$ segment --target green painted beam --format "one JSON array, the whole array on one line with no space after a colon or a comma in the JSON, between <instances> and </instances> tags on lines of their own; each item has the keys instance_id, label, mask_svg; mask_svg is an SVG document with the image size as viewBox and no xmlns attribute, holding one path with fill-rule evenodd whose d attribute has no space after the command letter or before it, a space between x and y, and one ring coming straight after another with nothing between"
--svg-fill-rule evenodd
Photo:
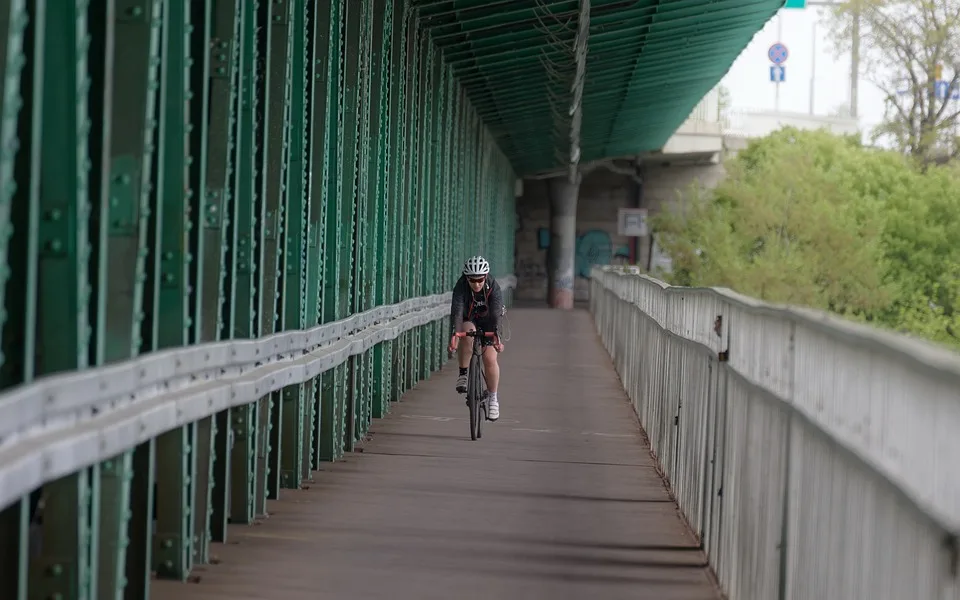
<instances>
[{"instance_id":1,"label":"green painted beam","mask_svg":"<svg viewBox=\"0 0 960 600\"><path fill-rule=\"evenodd\" d=\"M592 2L586 84L583 95L584 123L591 123L593 130L583 129L582 155L597 157L625 147L641 151L661 146L699 100L716 83L742 48L779 7L776 1L711 3L700 0L648 1L635 2ZM569 83L549 74L543 60L550 60L560 72L573 67L573 58L568 48L574 30L563 23L578 14L579 2L545 2L538 6L520 2L415 2L420 18L433 40L443 51L444 59L455 65L456 73L487 124L496 129L499 142L516 168L529 164L557 163L557 145L565 139L564 125L555 128L550 110L565 113L569 100ZM664 124L651 128L651 138L627 138L624 131L642 131L634 126L637 120ZM647 104L650 95L668 94L672 101L663 105Z\"/></svg>"}]
</instances>

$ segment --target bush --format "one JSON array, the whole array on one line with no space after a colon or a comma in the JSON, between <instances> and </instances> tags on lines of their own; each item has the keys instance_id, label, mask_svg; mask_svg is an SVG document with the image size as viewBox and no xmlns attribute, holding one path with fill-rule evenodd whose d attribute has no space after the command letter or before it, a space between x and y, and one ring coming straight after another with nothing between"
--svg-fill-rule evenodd
<instances>
[{"instance_id":1,"label":"bush","mask_svg":"<svg viewBox=\"0 0 960 600\"><path fill-rule=\"evenodd\" d=\"M673 260L673 273L667 278L676 285L723 286L769 301L815 307L960 347L960 319L954 310L960 303L960 171L952 167L932 168L923 173L909 159L895 153L863 147L856 138L833 135L825 131L808 131L786 128L753 142L727 164L728 177L713 190L693 189L687 201L673 205L652 220L660 244Z\"/></svg>"}]
</instances>

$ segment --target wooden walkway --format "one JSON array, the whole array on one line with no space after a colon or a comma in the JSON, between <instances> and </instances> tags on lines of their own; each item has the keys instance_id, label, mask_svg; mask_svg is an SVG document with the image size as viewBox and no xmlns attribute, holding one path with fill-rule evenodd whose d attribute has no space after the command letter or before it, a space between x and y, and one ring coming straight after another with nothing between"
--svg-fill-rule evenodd
<instances>
[{"instance_id":1,"label":"wooden walkway","mask_svg":"<svg viewBox=\"0 0 960 600\"><path fill-rule=\"evenodd\" d=\"M231 526L229 544L213 546L216 564L198 566L196 583L154 581L151 597L157 600L232 599L311 600L587 599L712 600L720 597L702 554L664 486L614 370L586 312L520 308L507 313L512 335L501 358L501 419L485 425L482 440L470 442L465 401L454 391L455 368L453 362L411 391L373 429L372 440L341 462L325 465L308 489L282 492L281 499L267 505L272 516L251 526Z\"/></svg>"}]
</instances>

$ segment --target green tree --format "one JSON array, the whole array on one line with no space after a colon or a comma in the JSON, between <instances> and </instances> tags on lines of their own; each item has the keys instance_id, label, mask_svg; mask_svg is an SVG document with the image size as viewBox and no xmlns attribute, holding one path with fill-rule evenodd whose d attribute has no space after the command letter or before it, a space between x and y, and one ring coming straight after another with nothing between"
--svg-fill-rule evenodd
<instances>
[{"instance_id":1,"label":"green tree","mask_svg":"<svg viewBox=\"0 0 960 600\"><path fill-rule=\"evenodd\" d=\"M955 343L960 342L960 250L960 196L956 191L960 183L960 170L940 167L914 175L910 193L892 197L886 208L886 223L883 242L888 280L897 282L902 291L880 319L902 330L912 331L937 341Z\"/></svg>"},{"instance_id":2,"label":"green tree","mask_svg":"<svg viewBox=\"0 0 960 600\"><path fill-rule=\"evenodd\" d=\"M956 157L960 153L957 132L960 104L950 99L960 88L960 0L844 0L832 8L831 35L837 52L850 52L856 39L864 76L881 90L885 97L885 118L873 133L874 141L887 144L916 158L924 166ZM859 26L855 35L854 22Z\"/></svg>"},{"instance_id":3,"label":"green tree","mask_svg":"<svg viewBox=\"0 0 960 600\"><path fill-rule=\"evenodd\" d=\"M954 247L960 236L960 195L949 192L960 184L957 170L939 167L924 173L901 154L863 147L856 137L840 137L824 131L803 131L787 128L750 143L747 148L727 163L728 177L713 191L694 189L688 201L675 205L652 220L659 241L674 263L670 281L682 285L724 286L768 301L812 306L941 341L955 342L954 332L960 332L954 307L960 307L960 251Z\"/></svg>"}]
</instances>

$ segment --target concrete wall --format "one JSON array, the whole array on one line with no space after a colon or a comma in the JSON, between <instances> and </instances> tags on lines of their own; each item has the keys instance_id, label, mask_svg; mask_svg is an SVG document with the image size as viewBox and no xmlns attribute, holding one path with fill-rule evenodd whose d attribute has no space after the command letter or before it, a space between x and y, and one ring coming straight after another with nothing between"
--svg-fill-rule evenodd
<instances>
[{"instance_id":1,"label":"concrete wall","mask_svg":"<svg viewBox=\"0 0 960 600\"><path fill-rule=\"evenodd\" d=\"M693 165L656 165L646 164L642 170L643 180L643 200L641 206L648 209L650 216L657 214L665 204L681 200L688 192L692 184L712 189L724 178L726 172L721 164ZM651 239L643 239L640 245L637 263L645 268L650 264Z\"/></svg>"},{"instance_id":2,"label":"concrete wall","mask_svg":"<svg viewBox=\"0 0 960 600\"><path fill-rule=\"evenodd\" d=\"M577 257L575 268L574 297L578 301L588 299L588 274L591 263L632 262L631 239L616 235L618 208L632 205L636 187L629 177L598 169L587 175L581 184L577 209ZM517 200L516 274L517 278L516 299L547 302L547 251L550 241L549 231L550 215L547 182L540 180L525 180L523 196Z\"/></svg>"},{"instance_id":3,"label":"concrete wall","mask_svg":"<svg viewBox=\"0 0 960 600\"><path fill-rule=\"evenodd\" d=\"M616 234L619 208L637 206L639 188L631 177L599 168L589 173L581 184L577 212L577 257L574 287L575 300L582 301L589 299L588 274L592 264L649 264L651 245L650 238L628 238ZM517 286L515 296L519 300L547 302L547 251L550 241L549 231L550 215L547 183L541 180L525 180L522 195L517 201L516 266ZM644 167L642 199L639 206L648 208L653 215L663 203L674 199L694 181L712 187L723 177L723 167L715 164L703 165L669 166L649 164Z\"/></svg>"}]
</instances>

